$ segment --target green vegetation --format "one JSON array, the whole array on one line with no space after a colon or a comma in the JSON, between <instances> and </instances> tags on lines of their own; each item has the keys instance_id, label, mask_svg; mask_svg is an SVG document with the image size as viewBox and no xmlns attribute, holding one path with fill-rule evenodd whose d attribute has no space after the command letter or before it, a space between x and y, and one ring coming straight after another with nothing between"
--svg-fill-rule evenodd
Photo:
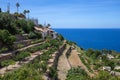
<instances>
[{"instance_id":1,"label":"green vegetation","mask_svg":"<svg viewBox=\"0 0 120 80\"><path fill-rule=\"evenodd\" d=\"M89 60L85 61L86 60L83 56L79 55L80 58L83 63L84 65L85 63L85 65L91 73L92 72L93 72L90 65Z\"/></svg>"},{"instance_id":2,"label":"green vegetation","mask_svg":"<svg viewBox=\"0 0 120 80\"><path fill-rule=\"evenodd\" d=\"M60 33L58 36L61 41L65 40L64 39L64 38Z\"/></svg>"},{"instance_id":3,"label":"green vegetation","mask_svg":"<svg viewBox=\"0 0 120 80\"><path fill-rule=\"evenodd\" d=\"M16 24L20 29L19 30L23 29L21 30L25 32L22 33L31 33L29 32L34 31L34 24L31 20L27 20L27 21L24 19L20 19L19 21L19 18L16 22Z\"/></svg>"},{"instance_id":4,"label":"green vegetation","mask_svg":"<svg viewBox=\"0 0 120 80\"><path fill-rule=\"evenodd\" d=\"M56 49L57 51L57 49L62 43L62 41L60 42L59 43L57 39L53 39L55 40L50 40L50 42L48 42L38 45L39 46L29 48L23 51L16 52L16 56L15 54L12 58L13 61L21 61L19 62L24 61L24 58L30 56L30 54L31 54L37 51L42 50L46 50L50 48L53 48L49 51L45 53L48 54L50 54L54 52ZM48 60L49 58L48 56L47 58L47 54L44 59ZM0 66L2 66L1 64Z\"/></svg>"},{"instance_id":5,"label":"green vegetation","mask_svg":"<svg viewBox=\"0 0 120 80\"><path fill-rule=\"evenodd\" d=\"M68 71L67 78L66 80L90 80L90 78L84 70L79 67L77 68L72 68Z\"/></svg>"},{"instance_id":6,"label":"green vegetation","mask_svg":"<svg viewBox=\"0 0 120 80\"><path fill-rule=\"evenodd\" d=\"M7 71L7 66L15 64L15 61L11 60L6 60L1 62L1 66L5 66Z\"/></svg>"},{"instance_id":7,"label":"green vegetation","mask_svg":"<svg viewBox=\"0 0 120 80\"><path fill-rule=\"evenodd\" d=\"M102 53L98 50L88 49L86 52L87 57L88 56L92 59L94 59L92 60L98 59L101 54Z\"/></svg>"},{"instance_id":8,"label":"green vegetation","mask_svg":"<svg viewBox=\"0 0 120 80\"><path fill-rule=\"evenodd\" d=\"M14 58L15 61L22 61L25 57L30 56L30 52L25 51L21 51L23 52L17 53L17 54Z\"/></svg>"},{"instance_id":9,"label":"green vegetation","mask_svg":"<svg viewBox=\"0 0 120 80\"><path fill-rule=\"evenodd\" d=\"M19 10L18 8L20 7L20 5L17 1L16 5L17 9L17 14Z\"/></svg>"},{"instance_id":10,"label":"green vegetation","mask_svg":"<svg viewBox=\"0 0 120 80\"><path fill-rule=\"evenodd\" d=\"M85 71L79 67L77 68L72 68L68 71L67 78L66 80L120 80L120 77L110 75L108 72L104 71L101 71L98 73L99 74L93 77L89 77Z\"/></svg>"},{"instance_id":11,"label":"green vegetation","mask_svg":"<svg viewBox=\"0 0 120 80\"><path fill-rule=\"evenodd\" d=\"M12 14L5 12L1 12L0 15L0 46L1 44L0 49L0 53L2 53L12 49L14 49L13 46L15 44L13 44L16 40L16 35L22 35L24 34L28 35L26 39L28 38L31 39L41 39L41 35L42 37L41 33L37 32L34 31L34 23L30 20L26 20L24 15L20 13L21 14L17 13ZM18 7L20 6L17 6L18 4L15 5ZM22 19L19 19L20 16ZM19 47L21 47L20 45Z\"/></svg>"},{"instance_id":12,"label":"green vegetation","mask_svg":"<svg viewBox=\"0 0 120 80\"><path fill-rule=\"evenodd\" d=\"M57 80L57 72L55 68L51 67L48 69L50 70L49 75L50 78L52 78L52 80Z\"/></svg>"},{"instance_id":13,"label":"green vegetation","mask_svg":"<svg viewBox=\"0 0 120 80\"><path fill-rule=\"evenodd\" d=\"M76 43L68 40L67 41L66 43L70 45L71 45L75 44L76 46Z\"/></svg>"},{"instance_id":14,"label":"green vegetation","mask_svg":"<svg viewBox=\"0 0 120 80\"><path fill-rule=\"evenodd\" d=\"M47 63L50 58L51 58L51 54L53 54L57 49L58 51L58 49L62 43L62 41L60 42L59 43L57 39L55 40L50 40L50 43L45 43L36 47L38 48L36 49L37 51L42 50L46 50L47 47L51 47L41 55L36 58L30 63L24 65L20 68L12 72L8 73L5 74L5 76L0 78L0 80L9 80L7 79L12 80L43 80L42 76L43 76L47 69ZM25 57L29 55L29 53L33 47L31 49L27 49L28 52L24 51L21 52L16 55L18 56L15 56L15 60L20 61L24 59ZM48 77L54 78L54 80L57 76L56 70L54 68L50 68L50 72L52 74Z\"/></svg>"},{"instance_id":15,"label":"green vegetation","mask_svg":"<svg viewBox=\"0 0 120 80\"><path fill-rule=\"evenodd\" d=\"M91 72L91 67L92 65L95 70L99 70L99 68L101 68L103 66L110 66L112 69L113 70L115 66L115 61L111 60L108 59L106 55L107 53L106 54L102 54L102 51L90 49L86 50L88 51L83 52L80 56L80 58L82 61L87 67ZM105 50L105 52L106 52L106 51ZM109 51L108 50L108 52L109 52Z\"/></svg>"},{"instance_id":16,"label":"green vegetation","mask_svg":"<svg viewBox=\"0 0 120 80\"><path fill-rule=\"evenodd\" d=\"M2 13L4 12L0 13L0 29L3 30L3 29L8 30L9 33L12 34L17 34L18 33L16 24L16 20L14 16L8 13Z\"/></svg>"},{"instance_id":17,"label":"green vegetation","mask_svg":"<svg viewBox=\"0 0 120 80\"><path fill-rule=\"evenodd\" d=\"M88 70L94 74L96 75L94 77L89 79L90 80L119 80L120 78L119 76L113 76L109 73L111 72L103 71L103 68L102 70L103 66L106 66L111 67L111 70L119 72L119 70L117 71L118 70L114 70L115 66L119 65L119 61L118 56L119 56L116 52L109 50L100 50L102 51L98 50L88 49L89 50L84 51L86 50L80 50L81 55L80 53L79 56L81 60L85 65L88 69ZM108 55L114 56L114 58L113 59L109 59ZM86 80L84 79L76 79L79 80ZM96 73L97 71L97 75ZM74 76L73 77L74 79Z\"/></svg>"},{"instance_id":18,"label":"green vegetation","mask_svg":"<svg viewBox=\"0 0 120 80\"><path fill-rule=\"evenodd\" d=\"M9 48L4 47L3 46L0 50L0 53L2 53L9 50L7 49Z\"/></svg>"},{"instance_id":19,"label":"green vegetation","mask_svg":"<svg viewBox=\"0 0 120 80\"><path fill-rule=\"evenodd\" d=\"M25 65L19 69L10 73L5 74L5 75L3 78L2 76L0 80L43 80L42 77L42 73L38 71L36 67L33 66L37 63L33 63L35 64L29 64Z\"/></svg>"},{"instance_id":20,"label":"green vegetation","mask_svg":"<svg viewBox=\"0 0 120 80\"><path fill-rule=\"evenodd\" d=\"M0 44L2 49L3 49L2 47L11 48L9 49L11 49L14 41L16 40L15 36L11 35L8 31L9 30L0 30ZM4 48L4 50L3 51L6 49Z\"/></svg>"},{"instance_id":21,"label":"green vegetation","mask_svg":"<svg viewBox=\"0 0 120 80\"><path fill-rule=\"evenodd\" d=\"M0 61L0 66L1 68L6 67L6 70L9 65L12 65L19 61L20 65L22 65L22 67L13 71L11 71L7 73L2 77L0 75L0 80L43 80L42 77L48 68L48 61L52 56L53 53L58 50L59 52L59 48L63 43L64 38L62 35L58 35L58 37L57 39L53 39L49 36L46 36L47 39L42 43L41 44L34 47L31 47L24 50L18 48L22 48L29 45L39 43L43 40L41 40L42 36L41 32L36 31L34 28L35 24L29 19L29 15L30 11L28 10L24 10L24 14L20 13L19 12L20 3L16 3L17 12L16 12L13 14L12 15L9 11L7 12L2 12L2 10L0 10L0 45L0 53L6 52L7 55L7 51L14 52L15 49L15 53L12 54L8 59L9 60L4 60ZM44 53L39 56L36 58L29 63L25 64L23 64L24 62L22 61L26 61L29 56L33 53L37 51L40 51ZM53 79L57 79L57 73L56 68L52 67L50 69L49 67L50 74L49 72L49 77ZM26 19L26 12L28 15L28 19ZM49 27L51 25L49 24L45 27ZM42 25L39 27L43 27ZM20 51L21 50L23 51Z\"/></svg>"},{"instance_id":22,"label":"green vegetation","mask_svg":"<svg viewBox=\"0 0 120 80\"><path fill-rule=\"evenodd\" d=\"M100 71L97 76L92 79L93 80L120 80L120 78L119 77L110 75L108 72L104 71Z\"/></svg>"}]
</instances>

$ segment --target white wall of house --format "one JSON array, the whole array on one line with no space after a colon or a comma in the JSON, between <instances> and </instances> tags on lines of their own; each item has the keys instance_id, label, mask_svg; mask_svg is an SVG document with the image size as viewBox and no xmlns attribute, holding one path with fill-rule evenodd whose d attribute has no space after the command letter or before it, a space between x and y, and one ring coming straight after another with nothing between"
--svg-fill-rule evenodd
<instances>
[{"instance_id":1,"label":"white wall of house","mask_svg":"<svg viewBox=\"0 0 120 80\"><path fill-rule=\"evenodd\" d=\"M57 38L57 34L58 33L54 32L51 34L53 35L53 39Z\"/></svg>"}]
</instances>

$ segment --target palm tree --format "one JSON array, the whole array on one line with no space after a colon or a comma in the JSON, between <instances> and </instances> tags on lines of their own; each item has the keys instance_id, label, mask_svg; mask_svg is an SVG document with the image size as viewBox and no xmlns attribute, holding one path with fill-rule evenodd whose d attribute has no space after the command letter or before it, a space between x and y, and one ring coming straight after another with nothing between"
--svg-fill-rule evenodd
<instances>
[{"instance_id":1,"label":"palm tree","mask_svg":"<svg viewBox=\"0 0 120 80\"><path fill-rule=\"evenodd\" d=\"M17 1L16 5L17 9L17 14L19 10L20 9L18 9L20 5Z\"/></svg>"},{"instance_id":2,"label":"palm tree","mask_svg":"<svg viewBox=\"0 0 120 80\"><path fill-rule=\"evenodd\" d=\"M28 15L28 19L29 19L29 15L30 11L28 9L27 11Z\"/></svg>"},{"instance_id":3,"label":"palm tree","mask_svg":"<svg viewBox=\"0 0 120 80\"><path fill-rule=\"evenodd\" d=\"M1 14L2 10L0 7L0 12Z\"/></svg>"},{"instance_id":4,"label":"palm tree","mask_svg":"<svg viewBox=\"0 0 120 80\"><path fill-rule=\"evenodd\" d=\"M26 18L26 16L27 10L24 10L23 12Z\"/></svg>"}]
</instances>

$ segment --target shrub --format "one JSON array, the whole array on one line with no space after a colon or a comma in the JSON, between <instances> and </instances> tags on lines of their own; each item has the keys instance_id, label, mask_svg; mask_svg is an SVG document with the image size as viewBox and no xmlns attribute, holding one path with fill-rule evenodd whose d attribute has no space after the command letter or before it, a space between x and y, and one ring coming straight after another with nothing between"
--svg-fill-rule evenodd
<instances>
[{"instance_id":1,"label":"shrub","mask_svg":"<svg viewBox=\"0 0 120 80\"><path fill-rule=\"evenodd\" d=\"M16 39L15 36L11 35L8 30L0 30L0 38L1 46L4 46L2 47L7 46L9 48L11 48L13 44L13 43Z\"/></svg>"},{"instance_id":2,"label":"shrub","mask_svg":"<svg viewBox=\"0 0 120 80\"><path fill-rule=\"evenodd\" d=\"M8 50L8 48L4 47L1 49L0 48L0 53L2 53Z\"/></svg>"},{"instance_id":3,"label":"shrub","mask_svg":"<svg viewBox=\"0 0 120 80\"><path fill-rule=\"evenodd\" d=\"M20 52L14 57L14 60L18 61L22 61L25 57L30 56L30 52L24 51Z\"/></svg>"},{"instance_id":4,"label":"shrub","mask_svg":"<svg viewBox=\"0 0 120 80\"><path fill-rule=\"evenodd\" d=\"M33 32L31 31L29 34L29 38L32 39L37 38L37 35Z\"/></svg>"}]
</instances>

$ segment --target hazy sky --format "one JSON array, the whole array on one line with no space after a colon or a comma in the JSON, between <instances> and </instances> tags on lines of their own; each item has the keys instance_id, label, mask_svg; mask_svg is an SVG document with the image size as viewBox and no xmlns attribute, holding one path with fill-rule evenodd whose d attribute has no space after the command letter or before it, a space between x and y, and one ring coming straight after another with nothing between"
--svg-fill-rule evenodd
<instances>
[{"instance_id":1,"label":"hazy sky","mask_svg":"<svg viewBox=\"0 0 120 80\"><path fill-rule=\"evenodd\" d=\"M30 17L38 18L39 19L39 23L44 24L46 22L51 24L53 28L120 28L120 0L0 0L0 6L4 12L5 10L6 12L6 7L9 1L10 3L10 8L12 13L16 11L16 5L15 7L16 2L19 2L20 4L19 12L23 13L23 10L28 9L30 10Z\"/></svg>"}]
</instances>

